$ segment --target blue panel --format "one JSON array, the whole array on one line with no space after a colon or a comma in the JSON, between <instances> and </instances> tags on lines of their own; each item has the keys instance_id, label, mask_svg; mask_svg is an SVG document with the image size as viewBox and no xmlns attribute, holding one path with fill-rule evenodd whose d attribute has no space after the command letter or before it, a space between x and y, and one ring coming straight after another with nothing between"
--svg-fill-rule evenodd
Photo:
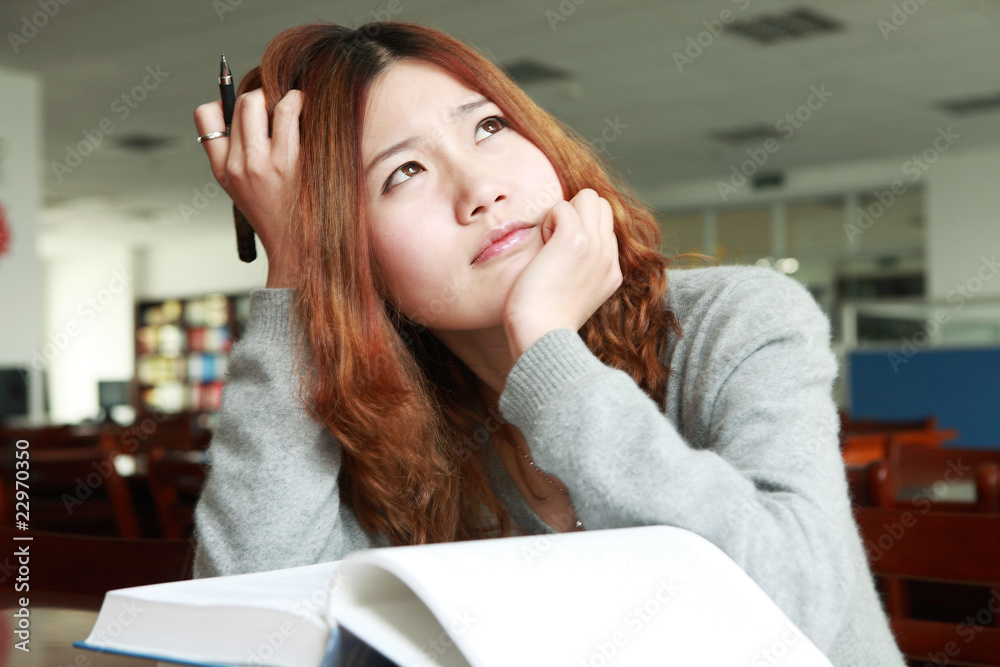
<instances>
[{"instance_id":1,"label":"blue panel","mask_svg":"<svg viewBox=\"0 0 1000 667\"><path fill-rule=\"evenodd\" d=\"M961 432L955 446L1000 448L1000 348L981 349L937 349L913 351L858 351L850 354L849 371L851 416L855 419L907 420L937 415L941 428L956 428Z\"/></svg>"}]
</instances>

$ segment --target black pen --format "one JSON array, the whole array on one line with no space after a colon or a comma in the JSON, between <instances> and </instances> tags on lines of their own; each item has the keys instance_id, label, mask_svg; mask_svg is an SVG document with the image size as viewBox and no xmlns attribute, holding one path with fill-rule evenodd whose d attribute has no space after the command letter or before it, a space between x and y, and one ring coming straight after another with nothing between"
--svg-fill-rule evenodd
<instances>
[{"instance_id":1,"label":"black pen","mask_svg":"<svg viewBox=\"0 0 1000 667\"><path fill-rule=\"evenodd\" d=\"M234 221L237 238L238 255L243 262L253 262L256 258L256 249L254 231L249 222L234 203L233 208ZM231 71L223 53L221 57L219 78L218 79L222 103L225 127L227 136L230 132L235 102L235 88Z\"/></svg>"}]
</instances>

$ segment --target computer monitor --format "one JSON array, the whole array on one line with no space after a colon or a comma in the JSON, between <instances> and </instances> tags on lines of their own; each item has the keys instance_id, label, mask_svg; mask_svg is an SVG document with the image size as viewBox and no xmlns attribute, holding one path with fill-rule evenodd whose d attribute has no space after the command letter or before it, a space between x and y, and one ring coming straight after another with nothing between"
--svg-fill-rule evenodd
<instances>
[{"instance_id":1,"label":"computer monitor","mask_svg":"<svg viewBox=\"0 0 1000 667\"><path fill-rule=\"evenodd\" d=\"M0 423L9 421L13 419L27 417L29 413L29 394L27 369L20 367L2 367L0 371Z\"/></svg>"},{"instance_id":2,"label":"computer monitor","mask_svg":"<svg viewBox=\"0 0 1000 667\"><path fill-rule=\"evenodd\" d=\"M130 382L126 381L98 381L98 398L99 404L105 419L109 419L116 407L123 406L131 406L130 395Z\"/></svg>"}]
</instances>

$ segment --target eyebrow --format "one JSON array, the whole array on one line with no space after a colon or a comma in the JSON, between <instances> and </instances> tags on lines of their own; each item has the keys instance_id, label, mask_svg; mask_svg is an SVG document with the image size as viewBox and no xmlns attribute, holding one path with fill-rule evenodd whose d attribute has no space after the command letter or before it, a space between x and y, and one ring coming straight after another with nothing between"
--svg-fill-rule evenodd
<instances>
[{"instance_id":1,"label":"eyebrow","mask_svg":"<svg viewBox=\"0 0 1000 667\"><path fill-rule=\"evenodd\" d=\"M365 171L366 178L370 175L375 166L384 160L398 153L408 149L422 142L424 138L417 136L412 136L393 145L379 153L374 158L369 164ZM450 120L455 121L469 114L480 107L492 103L489 99L482 97L460 106L453 110L449 116Z\"/></svg>"}]
</instances>

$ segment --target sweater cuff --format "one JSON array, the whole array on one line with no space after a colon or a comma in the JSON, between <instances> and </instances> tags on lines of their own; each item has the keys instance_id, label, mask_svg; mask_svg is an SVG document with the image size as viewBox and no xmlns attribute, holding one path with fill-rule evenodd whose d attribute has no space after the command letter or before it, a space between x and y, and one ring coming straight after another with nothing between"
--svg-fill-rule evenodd
<instances>
[{"instance_id":1,"label":"sweater cuff","mask_svg":"<svg viewBox=\"0 0 1000 667\"><path fill-rule=\"evenodd\" d=\"M252 333L254 338L269 343L294 343L294 329L292 325L294 320L293 307L297 294L297 290L268 288L251 291L250 309L248 319L248 333Z\"/></svg>"},{"instance_id":2,"label":"sweater cuff","mask_svg":"<svg viewBox=\"0 0 1000 667\"><path fill-rule=\"evenodd\" d=\"M507 420L524 430L531 428L541 410L552 400L564 394L568 388L580 383L586 376L605 368L604 364L596 358L577 333L568 328L560 328L547 333L527 349L519 358L509 373L499 403L501 412Z\"/></svg>"}]
</instances>

